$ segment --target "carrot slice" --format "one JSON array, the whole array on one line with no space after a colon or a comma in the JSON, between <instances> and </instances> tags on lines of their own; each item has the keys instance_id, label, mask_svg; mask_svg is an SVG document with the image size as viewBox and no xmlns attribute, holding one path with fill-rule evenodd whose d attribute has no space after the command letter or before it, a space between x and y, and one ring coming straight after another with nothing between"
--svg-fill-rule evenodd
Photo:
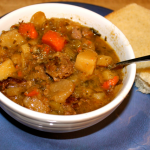
<instances>
[{"instance_id":1,"label":"carrot slice","mask_svg":"<svg viewBox=\"0 0 150 150\"><path fill-rule=\"evenodd\" d=\"M21 71L18 71L18 77L22 77L22 75L23 75Z\"/></svg>"},{"instance_id":2,"label":"carrot slice","mask_svg":"<svg viewBox=\"0 0 150 150\"><path fill-rule=\"evenodd\" d=\"M50 50L50 47L48 45L44 47L44 51L48 54Z\"/></svg>"},{"instance_id":3,"label":"carrot slice","mask_svg":"<svg viewBox=\"0 0 150 150\"><path fill-rule=\"evenodd\" d=\"M104 82L102 86L103 89L108 90L113 86L114 86L118 83L119 79L119 76L114 76L114 78Z\"/></svg>"},{"instance_id":4,"label":"carrot slice","mask_svg":"<svg viewBox=\"0 0 150 150\"><path fill-rule=\"evenodd\" d=\"M36 39L38 36L38 34L33 24L31 23L21 23L19 27L19 31L18 32L22 35L28 37L32 39Z\"/></svg>"},{"instance_id":5,"label":"carrot slice","mask_svg":"<svg viewBox=\"0 0 150 150\"><path fill-rule=\"evenodd\" d=\"M34 89L34 90L28 93L24 93L25 95L31 97L39 94L40 93L36 90L38 89Z\"/></svg>"},{"instance_id":6,"label":"carrot slice","mask_svg":"<svg viewBox=\"0 0 150 150\"><path fill-rule=\"evenodd\" d=\"M65 44L65 38L60 35L60 33L50 30L48 31L43 35L42 40L43 43L48 45L52 47L55 51L62 51L63 48Z\"/></svg>"}]
</instances>

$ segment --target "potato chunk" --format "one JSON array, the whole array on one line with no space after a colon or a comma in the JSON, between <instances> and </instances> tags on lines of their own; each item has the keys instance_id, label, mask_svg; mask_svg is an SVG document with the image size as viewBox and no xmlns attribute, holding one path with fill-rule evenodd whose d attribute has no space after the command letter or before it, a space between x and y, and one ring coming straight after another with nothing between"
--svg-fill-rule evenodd
<instances>
[{"instance_id":1,"label":"potato chunk","mask_svg":"<svg viewBox=\"0 0 150 150\"><path fill-rule=\"evenodd\" d=\"M27 42L25 45L24 43L21 47L21 51L25 54L31 53L30 52L30 48Z\"/></svg>"},{"instance_id":2,"label":"potato chunk","mask_svg":"<svg viewBox=\"0 0 150 150\"><path fill-rule=\"evenodd\" d=\"M75 86L76 85L72 84L74 83L66 79L62 79L62 80L58 82L53 82L55 83L51 84L48 90L49 92L49 94L52 100L56 101L54 102L64 103L69 96L73 93Z\"/></svg>"},{"instance_id":3,"label":"potato chunk","mask_svg":"<svg viewBox=\"0 0 150 150\"><path fill-rule=\"evenodd\" d=\"M6 94L9 96L15 96L21 94L23 92L25 92L25 88L23 87L14 87L12 88L7 88L6 90Z\"/></svg>"},{"instance_id":4,"label":"potato chunk","mask_svg":"<svg viewBox=\"0 0 150 150\"><path fill-rule=\"evenodd\" d=\"M30 23L32 23L36 26L42 26L42 24L46 21L46 17L44 13L40 11L38 12L36 12L32 17L30 21L32 22Z\"/></svg>"},{"instance_id":5,"label":"potato chunk","mask_svg":"<svg viewBox=\"0 0 150 150\"><path fill-rule=\"evenodd\" d=\"M76 59L75 66L76 69L81 71L87 74L87 75L91 75L93 72L96 65L97 57L97 53L91 50L86 50L82 52L81 52L78 54Z\"/></svg>"},{"instance_id":6,"label":"potato chunk","mask_svg":"<svg viewBox=\"0 0 150 150\"><path fill-rule=\"evenodd\" d=\"M32 110L43 113L48 113L50 110L49 106L44 104L42 101L43 100L41 100L36 97L25 97L23 100L23 105L27 108L31 110Z\"/></svg>"},{"instance_id":7,"label":"potato chunk","mask_svg":"<svg viewBox=\"0 0 150 150\"><path fill-rule=\"evenodd\" d=\"M20 53L16 53L12 55L11 58L12 62L16 65L22 66L21 65L21 54Z\"/></svg>"},{"instance_id":8,"label":"potato chunk","mask_svg":"<svg viewBox=\"0 0 150 150\"><path fill-rule=\"evenodd\" d=\"M12 61L12 60L9 59L5 61L0 65L1 74L0 72L0 80L6 79L12 75L12 72L13 74L16 70Z\"/></svg>"},{"instance_id":9,"label":"potato chunk","mask_svg":"<svg viewBox=\"0 0 150 150\"><path fill-rule=\"evenodd\" d=\"M92 96L93 98L97 100L101 100L104 99L105 95L105 93L104 92L100 92L98 93L94 93Z\"/></svg>"},{"instance_id":10,"label":"potato chunk","mask_svg":"<svg viewBox=\"0 0 150 150\"><path fill-rule=\"evenodd\" d=\"M110 56L102 55L98 55L97 64L97 65L106 67L112 64L112 58Z\"/></svg>"},{"instance_id":11,"label":"potato chunk","mask_svg":"<svg viewBox=\"0 0 150 150\"><path fill-rule=\"evenodd\" d=\"M103 75L104 80L109 80L114 78L114 76L117 76L117 73L113 71L109 70L106 70L102 72L102 77Z\"/></svg>"},{"instance_id":12,"label":"potato chunk","mask_svg":"<svg viewBox=\"0 0 150 150\"><path fill-rule=\"evenodd\" d=\"M22 44L25 43L25 39L20 35L16 29L9 31L5 33L2 33L0 37L0 42L1 40L0 46L5 47L12 48Z\"/></svg>"}]
</instances>

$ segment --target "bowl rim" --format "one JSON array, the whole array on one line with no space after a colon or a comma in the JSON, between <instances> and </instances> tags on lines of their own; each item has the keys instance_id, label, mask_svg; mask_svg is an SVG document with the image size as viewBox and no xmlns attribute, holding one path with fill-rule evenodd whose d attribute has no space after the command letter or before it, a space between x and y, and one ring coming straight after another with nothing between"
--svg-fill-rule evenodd
<instances>
[{"instance_id":1,"label":"bowl rim","mask_svg":"<svg viewBox=\"0 0 150 150\"><path fill-rule=\"evenodd\" d=\"M34 111L27 108L21 106L17 104L9 99L3 94L0 91L0 105L4 105L8 107L17 113L29 118L33 118L34 120L47 121L45 122L55 121L56 123L59 122L67 123L68 122L82 122L91 119L99 117L99 116L107 113L109 109L111 111L113 107L115 109L123 100L126 96L130 90L133 84L135 78L136 70L136 66L135 64L131 64L131 65L126 68L130 68L131 71L129 77L128 82L125 86L126 90L121 92L119 92L121 93L110 102L106 105L100 108L90 112L81 114L71 115L58 115L46 114ZM0 21L1 21L6 18L7 18L8 15L15 13L23 9L30 8L38 6L51 5L60 6L75 7L81 9L85 11L88 11L96 15L98 15L104 18L108 22L112 24L112 23L105 18L99 14L85 8L82 8L82 7L69 4L59 3L44 3L40 4L36 4L23 7L13 11L7 14L0 19ZM130 54L133 59L134 57L134 53L132 48L131 45L128 45L128 47L132 50L131 54ZM127 42L128 41L127 39L122 32L121 32L122 36L124 36L124 40L125 38ZM117 27L116 26L117 30L119 30L120 31Z\"/></svg>"}]
</instances>

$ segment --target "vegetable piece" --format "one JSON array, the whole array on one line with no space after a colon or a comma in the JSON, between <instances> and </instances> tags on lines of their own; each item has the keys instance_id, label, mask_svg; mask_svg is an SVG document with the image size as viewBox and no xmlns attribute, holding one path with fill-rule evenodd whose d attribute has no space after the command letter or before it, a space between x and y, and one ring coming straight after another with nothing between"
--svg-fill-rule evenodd
<instances>
[{"instance_id":1,"label":"vegetable piece","mask_svg":"<svg viewBox=\"0 0 150 150\"><path fill-rule=\"evenodd\" d=\"M36 12L32 17L30 21L32 23L36 26L37 26L41 27L46 20L46 17L44 13L40 11L38 12Z\"/></svg>"},{"instance_id":2,"label":"vegetable piece","mask_svg":"<svg viewBox=\"0 0 150 150\"><path fill-rule=\"evenodd\" d=\"M50 50L50 47L47 45L45 45L44 48L44 52L46 52L48 54Z\"/></svg>"},{"instance_id":3,"label":"vegetable piece","mask_svg":"<svg viewBox=\"0 0 150 150\"><path fill-rule=\"evenodd\" d=\"M22 77L23 73L22 75L22 71L18 71L18 77Z\"/></svg>"},{"instance_id":4,"label":"vegetable piece","mask_svg":"<svg viewBox=\"0 0 150 150\"><path fill-rule=\"evenodd\" d=\"M69 96L73 93L75 86L76 85L72 84L74 83L66 79L63 79L58 82L55 82L52 84L50 86L48 90L48 92L49 90L48 95L50 95L51 99L55 101L55 102L64 103Z\"/></svg>"},{"instance_id":5,"label":"vegetable piece","mask_svg":"<svg viewBox=\"0 0 150 150\"><path fill-rule=\"evenodd\" d=\"M118 75L117 74L115 71L107 69L108 70L104 70L102 73L102 76L105 81L108 80L115 78L113 77Z\"/></svg>"},{"instance_id":6,"label":"vegetable piece","mask_svg":"<svg viewBox=\"0 0 150 150\"><path fill-rule=\"evenodd\" d=\"M5 61L0 65L0 72L1 70L0 75L0 80L2 80L6 79L12 75L12 73L16 72L16 69L12 61L12 60L9 59Z\"/></svg>"},{"instance_id":7,"label":"vegetable piece","mask_svg":"<svg viewBox=\"0 0 150 150\"><path fill-rule=\"evenodd\" d=\"M25 97L23 100L23 105L27 108L31 110L38 111L36 112L46 113L50 112L50 110L49 106L44 104L42 100L41 100L36 97Z\"/></svg>"},{"instance_id":8,"label":"vegetable piece","mask_svg":"<svg viewBox=\"0 0 150 150\"><path fill-rule=\"evenodd\" d=\"M79 53L77 56L75 64L75 68L85 73L87 74L85 75L91 75L93 72L96 65L97 57L97 53L94 51L90 50L86 50L84 51Z\"/></svg>"},{"instance_id":9,"label":"vegetable piece","mask_svg":"<svg viewBox=\"0 0 150 150\"><path fill-rule=\"evenodd\" d=\"M15 87L11 88L7 88L6 90L6 94L9 96L15 96L20 94L25 91L25 88L23 87Z\"/></svg>"},{"instance_id":10,"label":"vegetable piece","mask_svg":"<svg viewBox=\"0 0 150 150\"><path fill-rule=\"evenodd\" d=\"M105 93L104 92L101 92L97 93L93 93L92 98L97 99L95 100L100 100L104 99L105 95Z\"/></svg>"},{"instance_id":11,"label":"vegetable piece","mask_svg":"<svg viewBox=\"0 0 150 150\"><path fill-rule=\"evenodd\" d=\"M65 38L60 35L60 33L50 30L48 31L44 34L42 38L42 42L50 46L56 51L62 51L63 48L65 44Z\"/></svg>"},{"instance_id":12,"label":"vegetable piece","mask_svg":"<svg viewBox=\"0 0 150 150\"><path fill-rule=\"evenodd\" d=\"M11 58L12 62L15 64L15 68L18 69L19 67L20 65L21 67L21 54L20 53L16 53L12 55Z\"/></svg>"},{"instance_id":13,"label":"vegetable piece","mask_svg":"<svg viewBox=\"0 0 150 150\"><path fill-rule=\"evenodd\" d=\"M82 49L80 45L77 50L78 53L82 51Z\"/></svg>"},{"instance_id":14,"label":"vegetable piece","mask_svg":"<svg viewBox=\"0 0 150 150\"><path fill-rule=\"evenodd\" d=\"M38 89L34 89L34 90L28 93L25 92L24 94L27 96L31 97L39 94L40 93L36 90Z\"/></svg>"},{"instance_id":15,"label":"vegetable piece","mask_svg":"<svg viewBox=\"0 0 150 150\"><path fill-rule=\"evenodd\" d=\"M114 86L118 83L119 79L119 76L114 76L114 78L104 82L102 86L103 89L108 90L113 86Z\"/></svg>"},{"instance_id":16,"label":"vegetable piece","mask_svg":"<svg viewBox=\"0 0 150 150\"><path fill-rule=\"evenodd\" d=\"M19 33L24 36L27 37L31 38L32 39L36 39L38 36L38 34L34 26L34 24L30 23L21 23L19 27Z\"/></svg>"},{"instance_id":17,"label":"vegetable piece","mask_svg":"<svg viewBox=\"0 0 150 150\"><path fill-rule=\"evenodd\" d=\"M32 39L28 41L28 44L33 45L37 45L38 43L38 38L36 39Z\"/></svg>"},{"instance_id":18,"label":"vegetable piece","mask_svg":"<svg viewBox=\"0 0 150 150\"><path fill-rule=\"evenodd\" d=\"M30 48L27 42L25 45L24 43L21 47L21 52L22 50L23 54L27 54L30 53Z\"/></svg>"},{"instance_id":19,"label":"vegetable piece","mask_svg":"<svg viewBox=\"0 0 150 150\"><path fill-rule=\"evenodd\" d=\"M0 45L0 46L4 47L13 48L22 44L25 43L25 39L17 32L19 31L15 29L7 32L2 33L0 37L0 42L1 40Z\"/></svg>"},{"instance_id":20,"label":"vegetable piece","mask_svg":"<svg viewBox=\"0 0 150 150\"><path fill-rule=\"evenodd\" d=\"M112 65L112 58L110 56L102 55L98 55L97 64L98 66L102 66L106 67L110 65L111 63Z\"/></svg>"}]
</instances>

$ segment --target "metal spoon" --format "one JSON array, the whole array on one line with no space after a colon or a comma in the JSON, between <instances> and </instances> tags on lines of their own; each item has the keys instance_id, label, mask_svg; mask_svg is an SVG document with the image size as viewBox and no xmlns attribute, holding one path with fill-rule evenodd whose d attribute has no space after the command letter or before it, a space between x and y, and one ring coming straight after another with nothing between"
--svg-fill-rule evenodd
<instances>
[{"instance_id":1,"label":"metal spoon","mask_svg":"<svg viewBox=\"0 0 150 150\"><path fill-rule=\"evenodd\" d=\"M150 55L148 55L146 56L140 57L133 59L128 60L119 62L115 64L108 66L109 69L113 69L119 66L125 66L133 63L145 61L150 61Z\"/></svg>"}]
</instances>

